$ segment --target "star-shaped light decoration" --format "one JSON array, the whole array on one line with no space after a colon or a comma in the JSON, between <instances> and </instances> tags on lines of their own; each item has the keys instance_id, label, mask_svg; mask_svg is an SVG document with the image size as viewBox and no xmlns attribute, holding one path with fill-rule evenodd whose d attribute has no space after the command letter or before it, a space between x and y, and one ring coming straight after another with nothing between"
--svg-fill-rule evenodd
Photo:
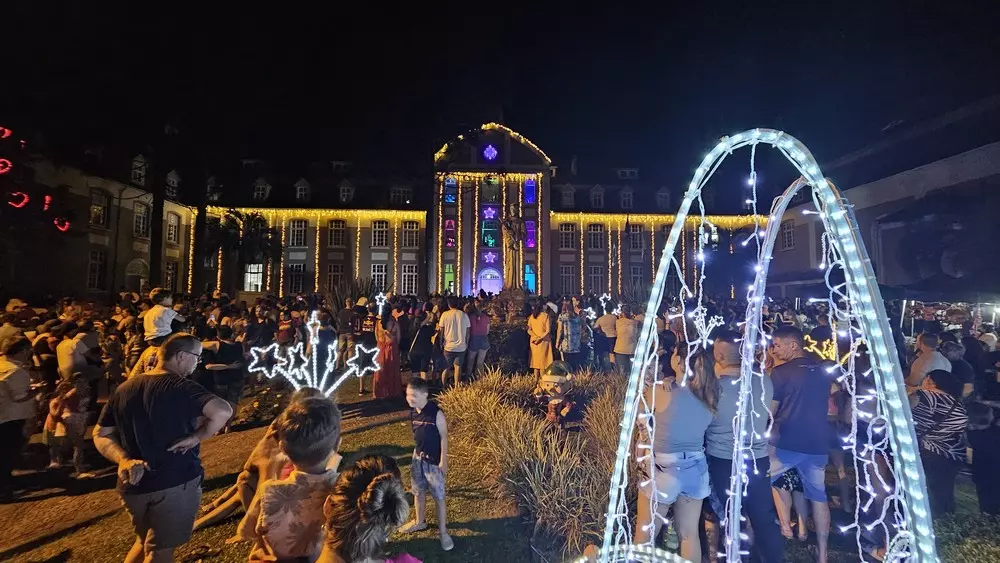
<instances>
[{"instance_id":1,"label":"star-shaped light decoration","mask_svg":"<svg viewBox=\"0 0 1000 563\"><path fill-rule=\"evenodd\" d=\"M374 298L377 306L379 316L383 313L384 307L387 302L387 298L384 292L381 292Z\"/></svg>"},{"instance_id":2,"label":"star-shaped light decoration","mask_svg":"<svg viewBox=\"0 0 1000 563\"><path fill-rule=\"evenodd\" d=\"M347 360L348 370L332 385L331 392L335 390L352 375L360 378L369 373L373 373L381 369L381 367L377 360L379 350L377 346L370 349L359 343L355 345L355 354Z\"/></svg>"},{"instance_id":3,"label":"star-shaped light decoration","mask_svg":"<svg viewBox=\"0 0 1000 563\"><path fill-rule=\"evenodd\" d=\"M490 264L494 264L499 256L495 253L491 251L484 254L483 258L485 263Z\"/></svg>"},{"instance_id":4,"label":"star-shaped light decoration","mask_svg":"<svg viewBox=\"0 0 1000 563\"><path fill-rule=\"evenodd\" d=\"M492 144L488 144L483 150L483 155L486 160L491 161L495 160L498 155L498 151Z\"/></svg>"},{"instance_id":5,"label":"star-shaped light decoration","mask_svg":"<svg viewBox=\"0 0 1000 563\"><path fill-rule=\"evenodd\" d=\"M484 207L483 210L483 215L484 219L491 220L496 218L497 214L497 209L493 207Z\"/></svg>"},{"instance_id":6,"label":"star-shaped light decoration","mask_svg":"<svg viewBox=\"0 0 1000 563\"><path fill-rule=\"evenodd\" d=\"M592 320L596 319L598 315L597 314L592 307L588 307L583 310L587 313L587 319Z\"/></svg>"}]
</instances>

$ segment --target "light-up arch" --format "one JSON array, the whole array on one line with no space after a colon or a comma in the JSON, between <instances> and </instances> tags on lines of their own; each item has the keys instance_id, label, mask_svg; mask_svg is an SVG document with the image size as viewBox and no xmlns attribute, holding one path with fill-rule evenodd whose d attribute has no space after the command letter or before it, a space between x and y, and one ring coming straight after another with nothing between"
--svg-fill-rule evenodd
<instances>
[{"instance_id":1,"label":"light-up arch","mask_svg":"<svg viewBox=\"0 0 1000 563\"><path fill-rule=\"evenodd\" d=\"M781 151L802 175L777 202L763 237L763 263L759 265L747 314L747 331L744 337L739 418L734 448L738 451L747 433L747 405L757 344L770 251L780 231L780 217L794 194L804 186L810 186L831 244L842 259L846 282L846 293L860 313L857 318L862 337L868 345L876 387L890 414L885 418L893 455L896 484L894 494L904 510L902 535L909 544L909 561L936 561L935 544L922 467L918 455L917 444L900 366L893 360L895 349L880 292L852 210L832 184L825 179L816 160L802 143L790 135L772 129L753 129L722 139L702 161L688 187L667 240L652 288L636 351L641 358L634 361L627 388L616 462L613 470L601 557L601 561L617 561L634 550L649 546L633 546L621 531L628 516L624 501L633 433L638 414L646 370L655 360L655 317L665 291L665 282L691 206L697 201L702 215L701 189L721 162L734 150L748 145L767 144ZM730 490L736 491L727 504L728 521L739 523L741 496L733 485L742 479L743 463L735 463ZM739 525L727 528L727 561L739 561Z\"/></svg>"}]
</instances>

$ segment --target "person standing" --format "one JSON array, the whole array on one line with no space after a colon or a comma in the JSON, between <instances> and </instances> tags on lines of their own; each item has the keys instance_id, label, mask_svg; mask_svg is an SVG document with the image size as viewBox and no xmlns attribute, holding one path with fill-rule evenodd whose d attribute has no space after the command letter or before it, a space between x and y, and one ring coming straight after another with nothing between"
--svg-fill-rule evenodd
<instances>
[{"instance_id":1,"label":"person standing","mask_svg":"<svg viewBox=\"0 0 1000 563\"><path fill-rule=\"evenodd\" d=\"M776 521L777 517L767 470L770 466L766 435L768 423L767 409L773 397L773 386L769 377L752 376L748 413L757 413L761 416L749 415L752 426L746 439L753 458L745 460L747 480L742 505L744 514L748 517L753 530L754 548L761 561L779 563L783 561L783 542ZM706 452L711 484L717 498L725 499L732 487L730 482L735 441L733 420L737 413L740 390L741 358L738 333L724 332L715 335L713 348L718 391L717 409L706 431ZM720 519L725 518L725 514L717 514Z\"/></svg>"},{"instance_id":2,"label":"person standing","mask_svg":"<svg viewBox=\"0 0 1000 563\"><path fill-rule=\"evenodd\" d=\"M938 351L940 340L937 334L929 333L922 333L917 339L917 356L911 366L909 374L905 380L906 386L912 389L920 387L923 380L930 371L937 370L951 371L951 363Z\"/></svg>"},{"instance_id":3,"label":"person standing","mask_svg":"<svg viewBox=\"0 0 1000 563\"><path fill-rule=\"evenodd\" d=\"M457 299L452 297L447 300L448 310L441 314L438 325L443 342L443 346L446 367L453 367L455 385L460 384L462 367L470 339L471 323L468 315L459 308ZM442 384L446 384L447 374L447 369L442 374Z\"/></svg>"},{"instance_id":4,"label":"person standing","mask_svg":"<svg viewBox=\"0 0 1000 563\"><path fill-rule=\"evenodd\" d=\"M942 370L932 370L923 380L920 388L910 395L914 430L919 443L920 455L926 478L928 496L933 516L953 513L956 507L955 494L955 480L966 461L965 434L968 421L967 411L961 400L962 384L952 373Z\"/></svg>"},{"instance_id":5,"label":"person standing","mask_svg":"<svg viewBox=\"0 0 1000 563\"><path fill-rule=\"evenodd\" d=\"M5 502L13 498L12 472L16 462L20 459L21 450L32 431L36 414L36 404L30 389L30 376L27 370L32 354L31 344L28 340L15 333L0 342L0 502Z\"/></svg>"},{"instance_id":6,"label":"person standing","mask_svg":"<svg viewBox=\"0 0 1000 563\"><path fill-rule=\"evenodd\" d=\"M489 341L490 317L474 304L470 304L468 313L470 320L470 339L468 351L467 368L467 377L471 380L473 375L483 366L489 347Z\"/></svg>"},{"instance_id":7,"label":"person standing","mask_svg":"<svg viewBox=\"0 0 1000 563\"><path fill-rule=\"evenodd\" d=\"M530 366L536 377L540 377L541 373L553 360L553 355L550 336L550 321L546 306L540 302L535 302L532 313L528 318L527 325L530 342Z\"/></svg>"},{"instance_id":8,"label":"person standing","mask_svg":"<svg viewBox=\"0 0 1000 563\"><path fill-rule=\"evenodd\" d=\"M136 540L125 559L126 563L145 561L172 561L174 549L189 541L200 502L203 471L199 455L199 443L219 432L233 414L230 405L188 378L198 365L202 352L202 345L193 335L178 333L167 338L159 349L160 361L155 369L132 377L116 390L101 413L94 434L94 445L104 457L118 465L119 492L132 521Z\"/></svg>"},{"instance_id":9,"label":"person standing","mask_svg":"<svg viewBox=\"0 0 1000 563\"><path fill-rule=\"evenodd\" d=\"M235 412L242 395L244 384L243 362L244 358L242 345L234 341L232 327L225 325L220 325L217 329L217 340L202 343L206 351L211 350L213 355L210 361L206 362L204 368L212 377L212 388L217 396L225 400Z\"/></svg>"},{"instance_id":10,"label":"person standing","mask_svg":"<svg viewBox=\"0 0 1000 563\"><path fill-rule=\"evenodd\" d=\"M635 315L641 312L639 306L628 308L616 322L616 332L617 336L614 349L615 365L619 372L627 376L631 372L632 361L641 327L640 323L635 319Z\"/></svg>"},{"instance_id":11,"label":"person standing","mask_svg":"<svg viewBox=\"0 0 1000 563\"><path fill-rule=\"evenodd\" d=\"M805 354L803 333L792 325L782 325L772 332L773 354L776 360L782 363L773 369L771 375L774 391L771 411L774 417L770 466L772 485L787 472L796 468L801 478L805 497L810 501L817 534L818 563L826 563L830 522L830 515L825 486L825 469L828 462L828 423L827 416L831 382L823 367ZM782 503L791 503L790 491L779 491Z\"/></svg>"},{"instance_id":12,"label":"person standing","mask_svg":"<svg viewBox=\"0 0 1000 563\"><path fill-rule=\"evenodd\" d=\"M352 300L348 297L344 303L344 308L339 311L337 315L337 338L338 348L337 369L345 369L349 351L349 347L357 320L357 317Z\"/></svg>"},{"instance_id":13,"label":"person standing","mask_svg":"<svg viewBox=\"0 0 1000 563\"><path fill-rule=\"evenodd\" d=\"M379 352L378 361L379 369L374 373L373 388L373 394L376 399L400 397L403 393L400 366L400 325L394 317L387 311L382 313L381 318L376 325L376 335Z\"/></svg>"},{"instance_id":14,"label":"person standing","mask_svg":"<svg viewBox=\"0 0 1000 563\"><path fill-rule=\"evenodd\" d=\"M582 333L580 317L573 311L573 307L569 301L563 301L561 314L559 314L556 335L556 347L561 352L563 360L568 363L572 371L577 371L580 366L580 358Z\"/></svg>"},{"instance_id":15,"label":"person standing","mask_svg":"<svg viewBox=\"0 0 1000 563\"><path fill-rule=\"evenodd\" d=\"M594 322L594 349L596 362L599 368L606 372L610 371L614 368L613 357L613 352L617 338L616 327L617 317L613 314L614 306L609 301L604 307L603 314Z\"/></svg>"}]
</instances>

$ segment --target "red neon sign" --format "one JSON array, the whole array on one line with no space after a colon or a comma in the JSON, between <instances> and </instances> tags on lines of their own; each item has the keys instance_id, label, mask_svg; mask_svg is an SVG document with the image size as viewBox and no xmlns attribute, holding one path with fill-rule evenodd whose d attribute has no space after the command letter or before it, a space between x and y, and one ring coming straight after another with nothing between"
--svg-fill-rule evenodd
<instances>
[{"instance_id":1,"label":"red neon sign","mask_svg":"<svg viewBox=\"0 0 1000 563\"><path fill-rule=\"evenodd\" d=\"M13 166L10 160L6 159L0 158L0 175L6 174L11 170Z\"/></svg>"},{"instance_id":2,"label":"red neon sign","mask_svg":"<svg viewBox=\"0 0 1000 563\"><path fill-rule=\"evenodd\" d=\"M13 131L8 128L0 126L0 139L5 139L11 136L12 132Z\"/></svg>"},{"instance_id":3,"label":"red neon sign","mask_svg":"<svg viewBox=\"0 0 1000 563\"><path fill-rule=\"evenodd\" d=\"M20 198L20 201L16 201L12 199L8 201L8 205L20 209L24 207L28 204L30 200L29 196L25 193L21 192L11 192L11 198Z\"/></svg>"}]
</instances>

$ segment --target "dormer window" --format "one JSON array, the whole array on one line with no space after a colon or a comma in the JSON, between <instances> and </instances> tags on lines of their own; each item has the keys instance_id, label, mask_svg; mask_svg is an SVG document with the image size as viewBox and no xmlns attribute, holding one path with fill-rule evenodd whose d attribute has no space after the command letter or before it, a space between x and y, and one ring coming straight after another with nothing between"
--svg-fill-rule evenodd
<instances>
[{"instance_id":1,"label":"dormer window","mask_svg":"<svg viewBox=\"0 0 1000 563\"><path fill-rule=\"evenodd\" d=\"M145 186L147 167L147 163L145 159L141 154L132 161L131 182L134 184L140 186Z\"/></svg>"},{"instance_id":2,"label":"dormer window","mask_svg":"<svg viewBox=\"0 0 1000 563\"><path fill-rule=\"evenodd\" d=\"M206 183L206 199L211 202L218 202L221 196L221 187L214 176L210 176Z\"/></svg>"},{"instance_id":3,"label":"dormer window","mask_svg":"<svg viewBox=\"0 0 1000 563\"><path fill-rule=\"evenodd\" d=\"M633 180L638 179L638 169L634 168L623 168L617 170L619 179L629 180Z\"/></svg>"},{"instance_id":4,"label":"dormer window","mask_svg":"<svg viewBox=\"0 0 1000 563\"><path fill-rule=\"evenodd\" d=\"M621 209L631 210L633 207L633 194L632 189L626 187L621 191L620 196Z\"/></svg>"},{"instance_id":5,"label":"dormer window","mask_svg":"<svg viewBox=\"0 0 1000 563\"><path fill-rule=\"evenodd\" d=\"M590 198L591 207L595 209L600 209L604 207L604 189L598 185L591 189Z\"/></svg>"},{"instance_id":6,"label":"dormer window","mask_svg":"<svg viewBox=\"0 0 1000 563\"><path fill-rule=\"evenodd\" d=\"M349 183L345 182L340 185L339 190L339 198L341 203L351 203L353 199L355 190L354 187Z\"/></svg>"},{"instance_id":7,"label":"dormer window","mask_svg":"<svg viewBox=\"0 0 1000 563\"><path fill-rule=\"evenodd\" d=\"M295 198L297 202L307 202L310 197L310 191L311 187L308 181L303 178L299 178L301 179L294 185L295 189Z\"/></svg>"},{"instance_id":8,"label":"dormer window","mask_svg":"<svg viewBox=\"0 0 1000 563\"><path fill-rule=\"evenodd\" d=\"M575 206L575 189L571 186L563 186L561 189L561 202L562 206L567 208Z\"/></svg>"},{"instance_id":9,"label":"dormer window","mask_svg":"<svg viewBox=\"0 0 1000 563\"><path fill-rule=\"evenodd\" d=\"M405 186L392 186L390 189L390 203L396 205L401 205L410 204L412 197L412 188Z\"/></svg>"},{"instance_id":10,"label":"dormer window","mask_svg":"<svg viewBox=\"0 0 1000 563\"><path fill-rule=\"evenodd\" d=\"M165 198L176 200L178 197L178 190L181 179L176 170L173 170L167 174L165 185Z\"/></svg>"},{"instance_id":11,"label":"dormer window","mask_svg":"<svg viewBox=\"0 0 1000 563\"><path fill-rule=\"evenodd\" d=\"M259 178L254 182L253 191L253 199L256 201L263 201L268 197L271 187L269 183L263 178Z\"/></svg>"},{"instance_id":12,"label":"dormer window","mask_svg":"<svg viewBox=\"0 0 1000 563\"><path fill-rule=\"evenodd\" d=\"M661 210L665 210L669 208L671 203L671 199L670 194L666 187L662 187L657 191L656 197L657 207Z\"/></svg>"}]
</instances>

